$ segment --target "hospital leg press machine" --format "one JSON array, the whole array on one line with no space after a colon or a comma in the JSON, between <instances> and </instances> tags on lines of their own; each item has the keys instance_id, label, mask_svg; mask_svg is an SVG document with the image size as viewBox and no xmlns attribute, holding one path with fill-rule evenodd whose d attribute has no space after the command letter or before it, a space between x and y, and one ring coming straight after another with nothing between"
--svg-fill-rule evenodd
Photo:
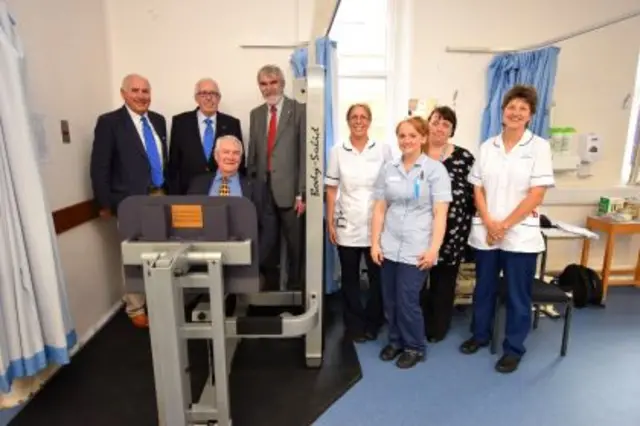
<instances>
[{"instance_id":1,"label":"hospital leg press machine","mask_svg":"<svg viewBox=\"0 0 640 426\"><path fill-rule=\"evenodd\" d=\"M257 260L257 225L255 208L247 198L194 196L178 197L140 197L126 198L119 210L119 228L122 239L122 256L128 291L146 292L159 419L162 426L182 426L215 423L220 426L231 426L228 377L235 349L241 338L286 338L305 336L307 366L316 367L321 364L322 344L322 279L308 286L304 292L261 292ZM187 339L206 339L211 341L212 371L199 399L193 402L190 389ZM302 303L306 310L299 316L253 317L242 316L248 305L271 306L288 306ZM210 302L199 307L205 321L189 323L185 316L185 294L208 293ZM237 294L239 301L235 314L232 318L225 314L225 298L230 294Z\"/></svg>"}]
</instances>

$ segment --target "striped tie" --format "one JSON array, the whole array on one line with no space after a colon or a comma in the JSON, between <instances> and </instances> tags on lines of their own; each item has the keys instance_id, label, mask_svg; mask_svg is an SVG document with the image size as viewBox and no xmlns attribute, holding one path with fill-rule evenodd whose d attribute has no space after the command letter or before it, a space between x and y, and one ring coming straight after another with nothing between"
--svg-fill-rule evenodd
<instances>
[{"instance_id":1,"label":"striped tie","mask_svg":"<svg viewBox=\"0 0 640 426\"><path fill-rule=\"evenodd\" d=\"M226 177L222 177L221 183L219 189L219 196L228 196L230 195L230 191L229 187L228 180Z\"/></svg>"}]
</instances>

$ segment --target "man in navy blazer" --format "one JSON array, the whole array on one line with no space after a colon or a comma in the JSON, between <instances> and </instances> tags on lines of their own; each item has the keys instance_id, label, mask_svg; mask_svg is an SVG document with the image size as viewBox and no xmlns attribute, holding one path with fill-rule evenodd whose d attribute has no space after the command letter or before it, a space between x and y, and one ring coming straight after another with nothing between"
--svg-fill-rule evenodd
<instances>
[{"instance_id":1,"label":"man in navy blazer","mask_svg":"<svg viewBox=\"0 0 640 426\"><path fill-rule=\"evenodd\" d=\"M217 83L208 77L197 81L194 90L194 98L198 106L195 110L184 112L173 117L171 129L168 171L169 189L171 194L180 195L186 193L193 178L200 174L215 173L218 166L213 153L216 140L222 136L231 135L235 137L242 143L242 135L240 119L219 111L219 105L221 98L221 92ZM245 175L245 160L244 156L240 159L239 174Z\"/></svg>"},{"instance_id":2,"label":"man in navy blazer","mask_svg":"<svg viewBox=\"0 0 640 426\"><path fill-rule=\"evenodd\" d=\"M121 90L124 105L118 109L100 116L95 127L90 169L93 192L101 217L106 218L117 215L118 206L123 199L133 195L159 195L166 192L165 165L167 161L166 122L163 116L149 110L151 98L151 88L147 79L137 74L130 74L123 79ZM145 300L144 295L128 294L124 297L127 313L137 327L148 327L148 320L144 310Z\"/></svg>"},{"instance_id":3,"label":"man in navy blazer","mask_svg":"<svg viewBox=\"0 0 640 426\"><path fill-rule=\"evenodd\" d=\"M244 156L242 142L234 136L228 135L217 138L214 154L218 167L215 173L200 174L191 181L187 193L192 195L231 196L245 197L251 200L256 208L258 221L260 266L263 266L265 260L277 241L277 217L270 198L270 194L266 184L256 179L249 178L239 173L240 158Z\"/></svg>"}]
</instances>

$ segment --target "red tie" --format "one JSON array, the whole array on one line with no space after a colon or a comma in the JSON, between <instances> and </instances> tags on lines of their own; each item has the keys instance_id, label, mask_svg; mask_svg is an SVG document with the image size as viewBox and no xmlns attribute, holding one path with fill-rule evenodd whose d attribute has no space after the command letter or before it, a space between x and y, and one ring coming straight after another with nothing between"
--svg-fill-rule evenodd
<instances>
[{"instance_id":1,"label":"red tie","mask_svg":"<svg viewBox=\"0 0 640 426\"><path fill-rule=\"evenodd\" d=\"M270 106L270 118L268 132L267 148L268 170L271 171L271 158L276 139L277 127L277 110L276 106Z\"/></svg>"}]
</instances>

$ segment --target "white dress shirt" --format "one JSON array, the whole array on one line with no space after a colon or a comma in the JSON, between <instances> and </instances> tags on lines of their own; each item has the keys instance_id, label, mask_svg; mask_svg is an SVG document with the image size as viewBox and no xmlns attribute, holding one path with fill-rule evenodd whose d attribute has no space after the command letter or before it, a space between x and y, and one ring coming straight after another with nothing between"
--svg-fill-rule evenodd
<instances>
[{"instance_id":1,"label":"white dress shirt","mask_svg":"<svg viewBox=\"0 0 640 426\"><path fill-rule=\"evenodd\" d=\"M276 110L276 130L279 123L283 107L284 100L284 96L282 96L279 101L275 104ZM266 132L268 138L270 119L271 121L271 105L267 104L266 103L267 109L267 119L266 123L267 127Z\"/></svg>"},{"instance_id":2,"label":"white dress shirt","mask_svg":"<svg viewBox=\"0 0 640 426\"><path fill-rule=\"evenodd\" d=\"M208 117L204 114L198 109L197 114L198 123L201 142L204 147L204 134L207 126L205 120L208 118L212 120L212 127L214 131L214 145L217 138L216 131L216 126L217 114L214 114L210 117Z\"/></svg>"},{"instance_id":3,"label":"white dress shirt","mask_svg":"<svg viewBox=\"0 0 640 426\"><path fill-rule=\"evenodd\" d=\"M141 118L143 117L132 110L127 106L127 110L130 116L137 131L144 149L146 152L146 147L142 123ZM152 130L157 149L162 163L163 164L165 163L165 159L163 155L163 151L161 141L155 129L151 120L149 119L148 114L145 114L146 119Z\"/></svg>"}]
</instances>

